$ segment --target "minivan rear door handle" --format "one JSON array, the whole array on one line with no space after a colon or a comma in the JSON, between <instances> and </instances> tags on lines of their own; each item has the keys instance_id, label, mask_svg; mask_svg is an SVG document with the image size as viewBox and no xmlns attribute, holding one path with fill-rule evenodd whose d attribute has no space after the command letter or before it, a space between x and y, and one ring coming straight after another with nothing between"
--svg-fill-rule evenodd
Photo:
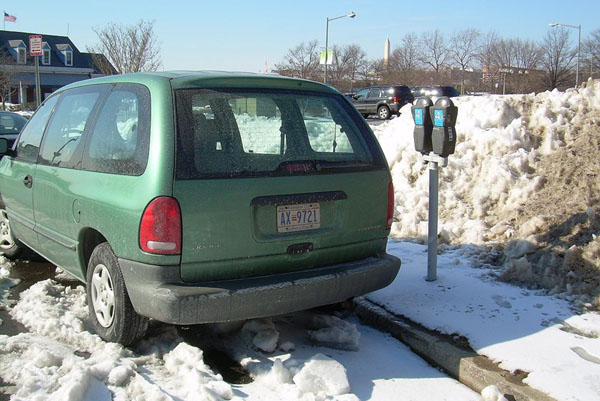
<instances>
[{"instance_id":1,"label":"minivan rear door handle","mask_svg":"<svg viewBox=\"0 0 600 401\"><path fill-rule=\"evenodd\" d=\"M32 187L32 178L30 175L26 175L23 180L23 185L24 183L25 187L30 188Z\"/></svg>"}]
</instances>

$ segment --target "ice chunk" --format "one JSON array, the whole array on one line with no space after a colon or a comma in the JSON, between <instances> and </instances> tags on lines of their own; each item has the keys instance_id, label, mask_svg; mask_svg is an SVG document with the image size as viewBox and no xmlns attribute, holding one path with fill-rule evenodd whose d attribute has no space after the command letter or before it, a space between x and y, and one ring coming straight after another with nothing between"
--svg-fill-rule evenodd
<instances>
[{"instance_id":1,"label":"ice chunk","mask_svg":"<svg viewBox=\"0 0 600 401\"><path fill-rule=\"evenodd\" d=\"M333 348L356 351L359 349L359 344L360 334L355 325L334 316L324 315L315 315L311 320L310 325L316 329L308 332L310 340L320 345L328 346Z\"/></svg>"},{"instance_id":2,"label":"ice chunk","mask_svg":"<svg viewBox=\"0 0 600 401\"><path fill-rule=\"evenodd\" d=\"M508 401L500 391L495 385L491 385L481 390L482 401Z\"/></svg>"},{"instance_id":3,"label":"ice chunk","mask_svg":"<svg viewBox=\"0 0 600 401\"><path fill-rule=\"evenodd\" d=\"M118 366L111 370L108 376L108 382L113 385L120 386L124 384L129 378L135 374L134 370L130 366L122 365Z\"/></svg>"},{"instance_id":4,"label":"ice chunk","mask_svg":"<svg viewBox=\"0 0 600 401\"><path fill-rule=\"evenodd\" d=\"M279 350L280 350L284 352L290 352L294 350L295 350L295 344L291 342L287 341L281 344L280 343Z\"/></svg>"},{"instance_id":5,"label":"ice chunk","mask_svg":"<svg viewBox=\"0 0 600 401\"><path fill-rule=\"evenodd\" d=\"M279 339L279 333L275 328L275 326L270 319L254 319L245 323L241 330L255 334L252 340L252 343L255 347L264 352L270 353L277 349L277 343Z\"/></svg>"},{"instance_id":6,"label":"ice chunk","mask_svg":"<svg viewBox=\"0 0 600 401\"><path fill-rule=\"evenodd\" d=\"M342 395L350 392L350 387L344 366L335 360L323 354L317 354L307 360L302 368L293 378L294 383L305 393L318 393L322 391L329 395Z\"/></svg>"},{"instance_id":7,"label":"ice chunk","mask_svg":"<svg viewBox=\"0 0 600 401\"><path fill-rule=\"evenodd\" d=\"M256 334L253 340L253 345L257 347L260 350L268 353L272 353L277 347L277 342L279 338L279 332L276 330L271 328L269 329L263 330L257 333Z\"/></svg>"}]
</instances>

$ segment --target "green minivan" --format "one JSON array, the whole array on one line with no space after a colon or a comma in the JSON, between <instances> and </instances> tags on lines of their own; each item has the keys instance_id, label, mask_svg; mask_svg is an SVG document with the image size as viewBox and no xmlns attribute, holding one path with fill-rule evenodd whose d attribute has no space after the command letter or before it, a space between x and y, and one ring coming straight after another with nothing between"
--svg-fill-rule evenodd
<instances>
[{"instance_id":1,"label":"green minivan","mask_svg":"<svg viewBox=\"0 0 600 401\"><path fill-rule=\"evenodd\" d=\"M119 75L83 81L61 88L46 99L19 135L11 150L0 138L0 253L16 258L25 245L85 283L90 313L96 331L103 339L127 345L144 336L149 318L180 325L238 320L275 315L337 302L385 287L395 279L401 261L385 252L394 208L394 192L385 158L366 122L346 98L330 87L314 82L271 75L212 72L163 72Z\"/></svg>"}]
</instances>

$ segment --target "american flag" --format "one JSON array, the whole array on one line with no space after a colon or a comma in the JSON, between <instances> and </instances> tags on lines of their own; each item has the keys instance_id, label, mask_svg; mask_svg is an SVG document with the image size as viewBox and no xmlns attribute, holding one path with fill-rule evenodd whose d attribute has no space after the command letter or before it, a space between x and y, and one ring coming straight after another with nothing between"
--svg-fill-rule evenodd
<instances>
[{"instance_id":1,"label":"american flag","mask_svg":"<svg viewBox=\"0 0 600 401\"><path fill-rule=\"evenodd\" d=\"M5 12L4 13L4 21L12 22L16 22L16 17Z\"/></svg>"}]
</instances>

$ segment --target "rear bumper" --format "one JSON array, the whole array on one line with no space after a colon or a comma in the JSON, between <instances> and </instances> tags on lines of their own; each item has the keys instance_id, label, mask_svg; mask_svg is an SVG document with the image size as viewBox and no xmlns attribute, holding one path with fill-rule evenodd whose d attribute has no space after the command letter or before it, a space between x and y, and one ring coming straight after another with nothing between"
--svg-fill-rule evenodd
<instances>
[{"instance_id":1,"label":"rear bumper","mask_svg":"<svg viewBox=\"0 0 600 401\"><path fill-rule=\"evenodd\" d=\"M144 264L124 259L119 259L128 293L135 310L141 315L172 324L192 324L231 321L278 315L342 301L351 297L363 295L389 285L395 279L400 267L400 259L387 254L380 257L372 257L352 262L303 271L278 275L204 283L193 285L183 283L179 275L179 266L159 266Z\"/></svg>"}]
</instances>

